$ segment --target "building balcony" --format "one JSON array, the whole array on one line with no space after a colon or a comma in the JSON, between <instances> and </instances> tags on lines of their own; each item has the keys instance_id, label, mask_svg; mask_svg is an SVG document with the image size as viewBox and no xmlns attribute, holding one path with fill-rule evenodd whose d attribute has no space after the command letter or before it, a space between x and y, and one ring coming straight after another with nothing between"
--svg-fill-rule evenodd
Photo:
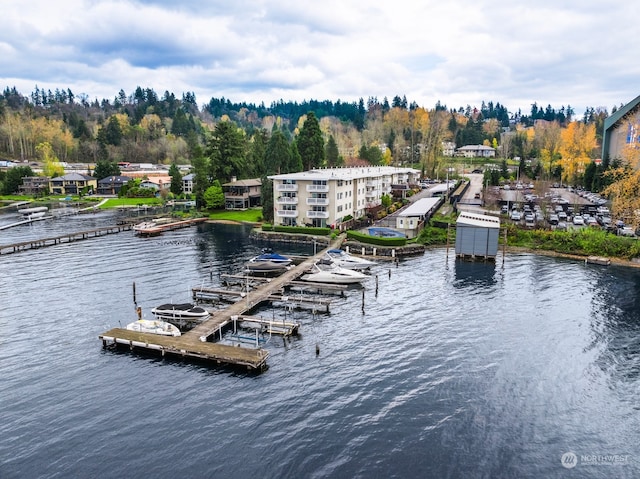
<instances>
[{"instance_id":1,"label":"building balcony","mask_svg":"<svg viewBox=\"0 0 640 479\"><path fill-rule=\"evenodd\" d=\"M329 186L327 185L307 185L306 187L306 191L309 192L329 193Z\"/></svg>"},{"instance_id":2,"label":"building balcony","mask_svg":"<svg viewBox=\"0 0 640 479\"><path fill-rule=\"evenodd\" d=\"M366 182L366 186L369 187L376 187L378 184L378 182L376 181L369 180Z\"/></svg>"},{"instance_id":3,"label":"building balcony","mask_svg":"<svg viewBox=\"0 0 640 479\"><path fill-rule=\"evenodd\" d=\"M283 196L277 198L276 202L280 204L298 204L298 197L289 197Z\"/></svg>"},{"instance_id":4,"label":"building balcony","mask_svg":"<svg viewBox=\"0 0 640 479\"><path fill-rule=\"evenodd\" d=\"M377 196L377 191L373 190L369 191L367 191L365 195L366 198L373 198Z\"/></svg>"},{"instance_id":5,"label":"building balcony","mask_svg":"<svg viewBox=\"0 0 640 479\"><path fill-rule=\"evenodd\" d=\"M326 219L329 218L329 212L323 211L315 211L309 210L307 213L307 217L311 219L312 218L322 218Z\"/></svg>"},{"instance_id":6,"label":"building balcony","mask_svg":"<svg viewBox=\"0 0 640 479\"><path fill-rule=\"evenodd\" d=\"M309 205L328 206L329 204L329 199L327 198L307 198L306 200L306 204Z\"/></svg>"},{"instance_id":7,"label":"building balcony","mask_svg":"<svg viewBox=\"0 0 640 479\"><path fill-rule=\"evenodd\" d=\"M280 217L284 217L295 218L299 215L297 210L277 210L277 216Z\"/></svg>"},{"instance_id":8,"label":"building balcony","mask_svg":"<svg viewBox=\"0 0 640 479\"><path fill-rule=\"evenodd\" d=\"M298 184L279 184L275 187L277 191L298 191Z\"/></svg>"}]
</instances>

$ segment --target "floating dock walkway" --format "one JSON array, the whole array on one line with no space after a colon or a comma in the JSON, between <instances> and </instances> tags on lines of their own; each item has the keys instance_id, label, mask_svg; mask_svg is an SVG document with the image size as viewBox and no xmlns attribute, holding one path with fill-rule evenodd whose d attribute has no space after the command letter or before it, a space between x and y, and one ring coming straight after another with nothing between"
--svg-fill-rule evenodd
<instances>
[{"instance_id":1,"label":"floating dock walkway","mask_svg":"<svg viewBox=\"0 0 640 479\"><path fill-rule=\"evenodd\" d=\"M266 368L266 363L269 353L261 348L249 348L210 342L215 338L221 338L223 328L235 321L252 321L247 314L256 306L277 296L277 292L283 291L286 285L296 280L310 268L328 249L338 247L342 240L340 235L334 243L314 256L310 256L297 266L245 293L242 299L219 311L213 311L209 318L179 337L168 337L147 333L135 332L120 328L114 328L100 335L104 347L111 345L126 345L132 350L159 351L163 357L167 354L187 358L195 358L209 360L215 363L247 367L247 369L260 371ZM282 322L264 320L274 326ZM292 300L298 302L300 298L292 298ZM255 323L257 318L251 317Z\"/></svg>"},{"instance_id":2,"label":"floating dock walkway","mask_svg":"<svg viewBox=\"0 0 640 479\"><path fill-rule=\"evenodd\" d=\"M209 219L205 217L200 218L196 218L180 221L160 224L150 227L145 228L141 230L137 230L136 233L140 236L153 236L161 234L166 231L171 231L184 228L190 227L197 224L204 222Z\"/></svg>"},{"instance_id":3,"label":"floating dock walkway","mask_svg":"<svg viewBox=\"0 0 640 479\"><path fill-rule=\"evenodd\" d=\"M15 253L21 251L40 248L60 244L69 243L81 240L103 236L109 234L120 233L118 232L131 230L131 225L115 225L67 234L59 236L32 240L16 243L4 245L0 245L0 255L4 254Z\"/></svg>"}]
</instances>

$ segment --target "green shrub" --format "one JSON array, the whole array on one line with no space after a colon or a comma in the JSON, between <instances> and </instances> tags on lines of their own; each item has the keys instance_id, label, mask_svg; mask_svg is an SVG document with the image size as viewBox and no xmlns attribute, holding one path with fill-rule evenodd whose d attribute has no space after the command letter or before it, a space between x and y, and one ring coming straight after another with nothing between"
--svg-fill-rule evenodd
<instances>
[{"instance_id":1,"label":"green shrub","mask_svg":"<svg viewBox=\"0 0 640 479\"><path fill-rule=\"evenodd\" d=\"M407 238L395 237L384 237L372 236L355 231L347 231L347 238L356 241L363 243L372 244L383 246L393 247L398 246L404 246L407 242Z\"/></svg>"},{"instance_id":2,"label":"green shrub","mask_svg":"<svg viewBox=\"0 0 640 479\"><path fill-rule=\"evenodd\" d=\"M268 223L266 223L262 225L262 231L273 231L273 225Z\"/></svg>"},{"instance_id":3,"label":"green shrub","mask_svg":"<svg viewBox=\"0 0 640 479\"><path fill-rule=\"evenodd\" d=\"M313 235L327 236L331 234L331 229L327 227L309 227L277 226L273 226L273 231L278 232L291 233Z\"/></svg>"}]
</instances>

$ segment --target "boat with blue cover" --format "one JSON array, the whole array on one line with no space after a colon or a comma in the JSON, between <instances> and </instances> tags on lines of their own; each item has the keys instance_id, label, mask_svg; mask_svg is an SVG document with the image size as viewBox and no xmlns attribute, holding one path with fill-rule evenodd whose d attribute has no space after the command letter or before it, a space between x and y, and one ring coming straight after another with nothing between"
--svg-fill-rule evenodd
<instances>
[{"instance_id":1,"label":"boat with blue cover","mask_svg":"<svg viewBox=\"0 0 640 479\"><path fill-rule=\"evenodd\" d=\"M245 264L246 268L249 272L275 272L287 270L292 265L293 261L292 259L286 256L275 253L270 250L264 250L261 254L252 258Z\"/></svg>"}]
</instances>

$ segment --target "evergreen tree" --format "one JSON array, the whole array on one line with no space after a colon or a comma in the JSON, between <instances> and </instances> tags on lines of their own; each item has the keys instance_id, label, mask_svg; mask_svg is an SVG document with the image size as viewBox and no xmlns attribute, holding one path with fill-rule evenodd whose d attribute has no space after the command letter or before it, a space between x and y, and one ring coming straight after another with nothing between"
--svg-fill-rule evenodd
<instances>
[{"instance_id":1,"label":"evergreen tree","mask_svg":"<svg viewBox=\"0 0 640 479\"><path fill-rule=\"evenodd\" d=\"M23 177L28 177L35 176L33 170L28 166L16 166L7 170L4 180L2 184L2 193L6 195L10 195L18 192L19 188L22 184Z\"/></svg>"},{"instance_id":2,"label":"evergreen tree","mask_svg":"<svg viewBox=\"0 0 640 479\"><path fill-rule=\"evenodd\" d=\"M293 140L290 146L291 154L291 161L288 167L288 172L302 172L304 169L302 158L298 149L297 140Z\"/></svg>"},{"instance_id":3,"label":"evergreen tree","mask_svg":"<svg viewBox=\"0 0 640 479\"><path fill-rule=\"evenodd\" d=\"M265 176L262 177L261 192L262 215L264 221L272 222L274 217L273 206L274 208L273 191L273 182Z\"/></svg>"},{"instance_id":4,"label":"evergreen tree","mask_svg":"<svg viewBox=\"0 0 640 479\"><path fill-rule=\"evenodd\" d=\"M237 128L236 124L230 121L223 121L218 123L209 142L207 150L207 155L209 159L209 178L211 182L217 179L222 183L227 182L234 176L240 178L245 176L246 163L244 134Z\"/></svg>"},{"instance_id":5,"label":"evergreen tree","mask_svg":"<svg viewBox=\"0 0 640 479\"><path fill-rule=\"evenodd\" d=\"M118 120L115 116L111 116L108 122L104 132L104 140L106 144L117 146L121 144L123 137L123 133Z\"/></svg>"},{"instance_id":6,"label":"evergreen tree","mask_svg":"<svg viewBox=\"0 0 640 479\"><path fill-rule=\"evenodd\" d=\"M265 164L266 158L266 150L269 140L267 131L265 129L261 129L254 132L250 149L249 154L248 168L251 173L251 177L261 177L265 174L266 168Z\"/></svg>"},{"instance_id":7,"label":"evergreen tree","mask_svg":"<svg viewBox=\"0 0 640 479\"><path fill-rule=\"evenodd\" d=\"M276 130L273 133L268 143L265 153L265 171L267 175L279 174L289 172L289 168L291 163L291 153L290 146L285 136L281 130Z\"/></svg>"},{"instance_id":8,"label":"evergreen tree","mask_svg":"<svg viewBox=\"0 0 640 479\"><path fill-rule=\"evenodd\" d=\"M93 174L93 176L99 180L112 176L120 176L121 172L119 167L116 162L110 161L98 160L96 163Z\"/></svg>"},{"instance_id":9,"label":"evergreen tree","mask_svg":"<svg viewBox=\"0 0 640 479\"><path fill-rule=\"evenodd\" d=\"M182 175L179 170L175 163L170 166L168 174L171 178L170 187L170 191L175 195L179 195L183 192L182 185Z\"/></svg>"},{"instance_id":10,"label":"evergreen tree","mask_svg":"<svg viewBox=\"0 0 640 479\"><path fill-rule=\"evenodd\" d=\"M330 135L327 143L326 148L325 154L328 167L334 167L339 165L340 161L339 155L339 151L335 140L333 136L334 135Z\"/></svg>"},{"instance_id":11,"label":"evergreen tree","mask_svg":"<svg viewBox=\"0 0 640 479\"><path fill-rule=\"evenodd\" d=\"M297 139L297 148L303 162L303 167L308 170L319 167L323 164L325 157L324 142L317 118L313 112L309 112Z\"/></svg>"},{"instance_id":12,"label":"evergreen tree","mask_svg":"<svg viewBox=\"0 0 640 479\"><path fill-rule=\"evenodd\" d=\"M192 164L194 176L193 185L193 190L196 200L196 206L199 208L204 206L205 204L204 194L207 189L212 183L209 178L209 171L208 160L202 155L197 155L192 160Z\"/></svg>"}]
</instances>

